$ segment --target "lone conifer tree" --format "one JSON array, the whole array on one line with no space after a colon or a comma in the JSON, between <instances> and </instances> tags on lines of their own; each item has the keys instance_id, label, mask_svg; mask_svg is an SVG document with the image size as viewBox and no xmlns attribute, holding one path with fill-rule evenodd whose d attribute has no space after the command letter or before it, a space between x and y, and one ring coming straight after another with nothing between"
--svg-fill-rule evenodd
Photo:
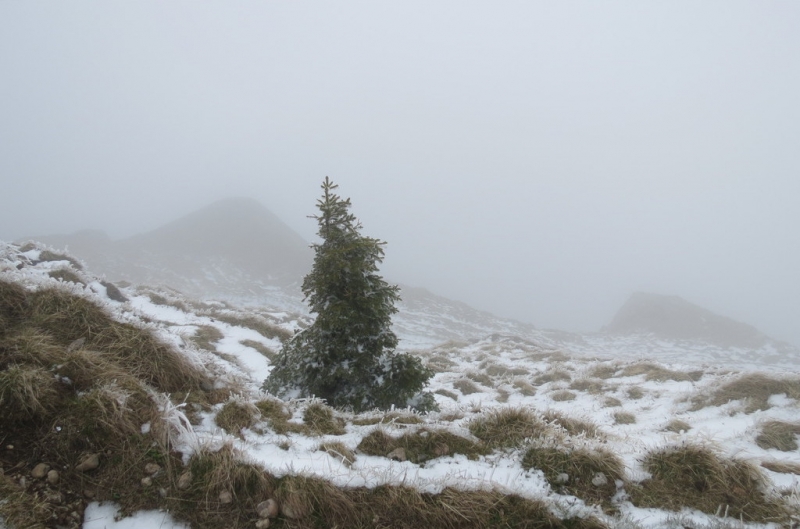
<instances>
[{"instance_id":1,"label":"lone conifer tree","mask_svg":"<svg viewBox=\"0 0 800 529\"><path fill-rule=\"evenodd\" d=\"M436 407L431 393L420 392L433 373L423 366L418 358L394 352L398 339L391 329L391 317L397 310L394 305L399 300L398 287L388 284L377 272L384 255L384 242L360 234L361 224L349 211L350 199L343 199L334 192L338 188L327 176L322 184L323 196L318 202L319 215L313 217L318 221L321 243L311 245L315 252L313 268L303 281L302 289L311 311L318 314L313 324L286 343L277 358L273 370L262 386L265 390L282 398L314 396L325 399L333 406L361 411L367 409L411 406L425 411Z\"/></svg>"}]
</instances>

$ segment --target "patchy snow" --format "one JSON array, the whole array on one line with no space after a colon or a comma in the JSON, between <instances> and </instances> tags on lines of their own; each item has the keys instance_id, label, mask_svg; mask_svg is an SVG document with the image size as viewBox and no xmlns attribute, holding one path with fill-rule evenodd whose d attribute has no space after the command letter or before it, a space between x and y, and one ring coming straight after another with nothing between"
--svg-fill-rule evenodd
<instances>
[{"instance_id":1,"label":"patchy snow","mask_svg":"<svg viewBox=\"0 0 800 529\"><path fill-rule=\"evenodd\" d=\"M479 339L435 345L425 335L413 333L424 314L420 311L404 323L400 349L416 353L437 370L429 385L442 411L425 416L425 425L381 425L389 434L398 435L423 427L444 429L469 438L468 422L486 411L507 407L522 407L544 412L553 411L595 424L600 433L596 438L578 436L570 442L606 448L624 460L627 480L639 481L647 477L639 458L654 448L687 443L713 446L721 455L760 462L775 461L800 465L800 452L764 449L755 444L761 425L770 420L797 422L799 402L784 395L772 395L769 409L746 413L742 401L707 407L694 406L692 401L742 373L759 371L797 374L797 356L786 350L745 351L685 342L668 342L647 336L578 335L528 329L525 336L504 334L502 328ZM317 448L326 441L338 441L354 451L361 440L379 426L357 426L349 422L343 435L314 437L293 433L280 436L262 422L235 438L214 423L215 412L204 414L202 424L191 427L179 407L163 400L164 415L182 432L176 440L186 459L198 448L233 444L245 457L275 475L300 474L322 477L342 487L373 487L385 484L412 486L427 492L437 492L448 486L462 489L493 489L547 501L555 513L578 515L593 514L613 527L680 527L683 520L698 526L714 527L721 518L689 510L676 513L635 507L629 501L619 501L619 514L612 517L574 497L554 492L540 471L522 469L520 450L498 452L472 460L459 454L436 458L420 464L358 453L354 463L349 466ZM56 284L98 302L121 320L140 322L214 373L219 385L235 379L245 392L239 398L254 400L264 397L259 387L272 368L268 357L241 342L251 340L277 352L281 342L253 330L173 306L158 304L133 289L122 289L129 301L120 304L107 298L103 289L67 284L46 275L52 263L31 264L38 258L38 249L21 254L16 246L0 243L0 276L37 288ZM86 511L84 529L189 527L172 520L167 513L148 511L115 522L116 506L91 504ZM788 497L800 498L800 476L764 470L770 490ZM645 362L684 374L695 374L685 380L646 380L646 374L625 374L626 367ZM199 349L191 340L200 327L214 327L222 336L209 351ZM291 329L301 328L301 316L279 306L274 310L258 309ZM666 431L673 418L686 422L690 429L679 432ZM287 404L298 418L309 400L295 400ZM620 411L633 415L633 423L617 424ZM442 318L457 321L457 315L449 314ZM763 527L743 523L741 527Z\"/></svg>"}]
</instances>

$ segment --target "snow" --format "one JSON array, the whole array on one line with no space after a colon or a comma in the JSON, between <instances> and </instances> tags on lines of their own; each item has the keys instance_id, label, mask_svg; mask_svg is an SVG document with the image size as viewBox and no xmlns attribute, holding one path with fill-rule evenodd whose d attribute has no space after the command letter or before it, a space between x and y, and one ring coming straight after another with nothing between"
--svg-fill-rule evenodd
<instances>
[{"instance_id":1,"label":"snow","mask_svg":"<svg viewBox=\"0 0 800 529\"><path fill-rule=\"evenodd\" d=\"M522 339L500 333L462 343L436 344L414 330L422 312L416 313L417 320L406 317L399 349L421 355L423 359L444 358L451 366L433 376L428 389L457 395L456 400L442 394L434 395L442 411L426 416L426 428L441 428L469 438L468 421L488 411L511 406L559 413L596 424L601 433L598 439L577 436L571 443L600 446L618 455L626 465L626 479L636 481L648 477L639 460L647 450L686 442L711 446L723 456L800 464L800 453L760 448L754 440L766 420L797 421L799 402L784 395L772 395L769 409L746 413L742 402L692 410L691 397L704 394L740 373L759 371L796 373L796 359L773 349L764 351L724 350L703 344L668 342L647 336L571 335L532 330ZM620 514L613 518L578 498L554 493L540 471L522 469L519 450L498 452L472 460L458 453L418 464L359 454L350 466L317 448L327 441L338 441L354 451L363 437L380 427L395 436L416 429L416 425L347 426L345 435L313 437L298 434L278 435L261 422L238 438L215 426L214 412L204 414L202 424L192 427L179 407L163 398L162 413L175 426L176 444L184 453L184 461L197 449L232 444L248 460L259 464L275 476L298 474L321 477L343 487L374 487L386 484L403 485L434 493L448 487L470 490L493 489L546 501L555 513L578 515L594 514L613 527L678 527L682 519L712 528L721 518L689 510L677 513L635 507L629 502L619 502ZM263 398L259 387L272 368L268 358L242 342L250 339L278 351L281 342L266 338L254 330L152 302L148 296L124 288L128 303L109 301L103 288L70 285L64 286L99 303L122 321L139 321L146 317L157 334L214 372L218 385L230 379L240 382L246 401ZM188 528L163 512L147 511L116 521L117 506L92 503L86 510L84 529ZM38 249L20 255L16 247L0 242L0 278L20 281L32 288L63 283L46 276L52 262L17 269L18 263L38 258ZM681 372L701 369L704 375L697 381L647 381L645 375L622 376L619 370L642 360ZM770 489L795 498L800 497L800 476L764 471ZM616 367L616 375L603 380L602 394L570 388L571 383L588 377L599 365ZM567 371L572 381L556 380L539 384L534 395L526 395L513 383L518 379L529 380L555 370ZM478 391L465 396L453 385L471 374L488 372L489 366L507 374L494 376L490 384L475 383ZM214 326L222 335L213 352L199 350L189 340L200 326ZM294 329L300 317L280 306L268 315ZM685 420L691 429L677 434L663 429L671 419ZM636 419L633 424L616 424L614 414L621 411L632 413ZM299 399L287 403L297 418L311 401ZM552 398L554 392L566 389L575 394L574 400L558 401ZM771 367L758 363L760 354L777 360ZM617 398L622 406L607 407L605 398ZM460 324L456 313L441 316ZM635 398L632 389L640 390L642 398ZM149 423L142 426L142 432L150 431ZM763 527L757 524L745 524L741 527Z\"/></svg>"}]
</instances>

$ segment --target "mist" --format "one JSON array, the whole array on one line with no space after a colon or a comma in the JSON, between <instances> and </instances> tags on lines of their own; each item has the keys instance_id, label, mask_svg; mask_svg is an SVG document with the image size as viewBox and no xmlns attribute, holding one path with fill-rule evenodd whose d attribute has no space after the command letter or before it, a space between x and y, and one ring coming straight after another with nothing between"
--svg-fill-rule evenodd
<instances>
[{"instance_id":1,"label":"mist","mask_svg":"<svg viewBox=\"0 0 800 529\"><path fill-rule=\"evenodd\" d=\"M800 206L800 60L800 4L785 2L534 2L282 3L0 2L0 240L99 228L116 238L146 231L226 196L255 197L310 242L315 240L315 205L323 178L329 175L351 201L367 235L387 241L384 275L393 281L419 286L488 311L545 328L599 330L633 291L676 294L725 316L751 323L770 336L800 345Z\"/></svg>"}]
</instances>

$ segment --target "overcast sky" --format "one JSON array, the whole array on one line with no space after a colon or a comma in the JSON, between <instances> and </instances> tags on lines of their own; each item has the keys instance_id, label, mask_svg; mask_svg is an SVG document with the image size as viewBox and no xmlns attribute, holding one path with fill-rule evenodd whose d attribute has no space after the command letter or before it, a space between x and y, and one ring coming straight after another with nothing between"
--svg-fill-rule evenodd
<instances>
[{"instance_id":1,"label":"overcast sky","mask_svg":"<svg viewBox=\"0 0 800 529\"><path fill-rule=\"evenodd\" d=\"M0 2L0 240L98 227L116 238L145 231L229 195L255 197L310 241L315 238L315 204L322 179L328 174L351 200L366 234L388 241L384 274L392 280L423 287L480 308L541 326L592 331L609 322L617 308L634 291L675 294L727 316L750 323L778 339L800 342L800 3L759 1L647 2L625 2L187 2Z\"/></svg>"}]
</instances>

